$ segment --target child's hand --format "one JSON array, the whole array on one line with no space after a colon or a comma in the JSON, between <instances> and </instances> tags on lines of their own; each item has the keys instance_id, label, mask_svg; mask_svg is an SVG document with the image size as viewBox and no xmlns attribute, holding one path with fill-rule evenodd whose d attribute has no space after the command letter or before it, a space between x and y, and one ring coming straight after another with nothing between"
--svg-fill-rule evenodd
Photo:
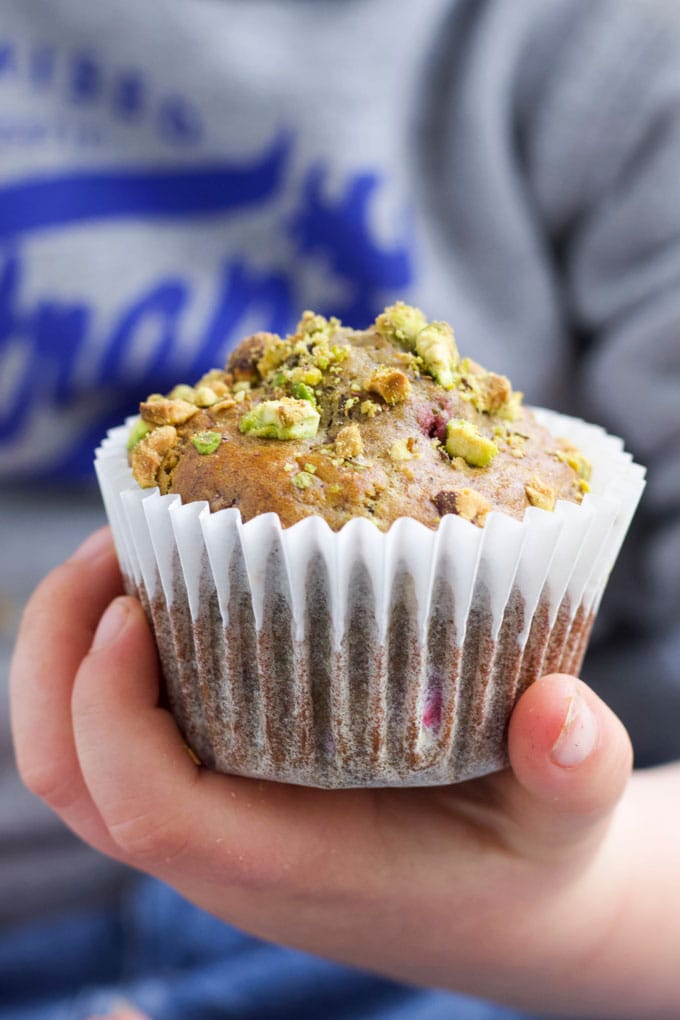
<instances>
[{"instance_id":1,"label":"child's hand","mask_svg":"<svg viewBox=\"0 0 680 1020\"><path fill-rule=\"evenodd\" d=\"M455 988L528 1008L549 1007L572 1011L574 982L583 983L587 1010L599 1003L595 974L604 944L613 931L627 881L626 857L620 850L626 811L615 811L631 769L631 745L619 720L582 682L567 676L544 677L524 694L513 715L508 738L512 770L453 787L401 790L321 791L214 774L193 764L171 715L158 706L158 667L154 645L143 612L135 599L120 596L121 582L108 532L100 531L40 585L26 610L12 668L12 712L18 764L26 785L52 807L74 831L99 850L170 883L198 905L251 933L409 981Z\"/></svg>"}]
</instances>

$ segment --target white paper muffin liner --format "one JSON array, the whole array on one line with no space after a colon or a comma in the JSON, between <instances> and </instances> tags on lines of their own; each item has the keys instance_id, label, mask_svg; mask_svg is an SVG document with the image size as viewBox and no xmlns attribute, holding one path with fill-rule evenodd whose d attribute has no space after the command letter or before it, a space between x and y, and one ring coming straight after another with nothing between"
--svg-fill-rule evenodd
<instances>
[{"instance_id":1,"label":"white paper muffin liner","mask_svg":"<svg viewBox=\"0 0 680 1020\"><path fill-rule=\"evenodd\" d=\"M322 787L436 785L480 776L506 766L505 732L511 710L524 688L551 670L578 672L601 596L644 486L644 469L632 461L621 440L579 420L535 408L536 417L556 436L568 437L593 463L592 489L580 506L560 500L552 513L529 507L521 522L499 512L490 513L483 530L452 514L443 518L436 532L411 519L399 519L386 534L366 519L354 519L336 534L317 516L283 529L276 514L266 513L244 524L236 508L212 513L205 502L181 503L181 498L138 487L127 463L126 442L130 424L111 430L97 452L95 465L127 588L140 597L155 632L170 705L189 746L207 766L223 772Z\"/></svg>"}]
</instances>

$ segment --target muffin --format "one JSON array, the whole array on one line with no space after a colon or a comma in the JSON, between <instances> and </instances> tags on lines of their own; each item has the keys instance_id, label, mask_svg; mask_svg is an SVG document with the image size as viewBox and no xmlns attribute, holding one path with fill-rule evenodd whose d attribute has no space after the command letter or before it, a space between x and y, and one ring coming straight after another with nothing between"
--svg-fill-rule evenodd
<instances>
[{"instance_id":1,"label":"muffin","mask_svg":"<svg viewBox=\"0 0 680 1020\"><path fill-rule=\"evenodd\" d=\"M506 766L505 731L514 702L530 683L550 670L578 671L604 585L643 487L643 473L613 436L582 422L525 406L508 379L460 356L452 329L399 302L363 331L306 311L292 336L256 333L236 347L224 368L141 402L139 419L111 432L97 453L96 466L128 588L142 599L155 633L171 706L190 748L204 764L221 771L325 787L440 784L471 778Z\"/></svg>"}]
</instances>

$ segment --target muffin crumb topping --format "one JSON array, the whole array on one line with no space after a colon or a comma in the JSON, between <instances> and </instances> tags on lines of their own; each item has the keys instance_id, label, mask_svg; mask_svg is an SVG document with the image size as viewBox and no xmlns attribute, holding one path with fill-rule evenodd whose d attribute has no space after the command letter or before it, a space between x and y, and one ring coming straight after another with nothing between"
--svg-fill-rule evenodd
<instances>
[{"instance_id":1,"label":"muffin crumb topping","mask_svg":"<svg viewBox=\"0 0 680 1020\"><path fill-rule=\"evenodd\" d=\"M544 482L537 476L533 476L525 486L525 490L527 498L530 504L541 509L550 511L554 510L556 499L555 492L553 488Z\"/></svg>"},{"instance_id":2,"label":"muffin crumb topping","mask_svg":"<svg viewBox=\"0 0 680 1020\"><path fill-rule=\"evenodd\" d=\"M338 432L334 444L336 453L340 458L347 459L359 456L363 454L364 448L360 430L356 422L345 426Z\"/></svg>"},{"instance_id":3,"label":"muffin crumb topping","mask_svg":"<svg viewBox=\"0 0 680 1020\"><path fill-rule=\"evenodd\" d=\"M559 498L580 502L589 487L590 464L574 446L551 436L522 405L522 393L513 390L509 379L460 354L452 328L445 322L429 322L421 310L398 301L384 310L365 330L345 329L338 319L306 310L289 336L260 331L247 337L230 353L224 369L211 369L193 384L179 383L166 395L154 392L140 406L140 417L132 426L127 444L134 478L144 487L158 485L162 492L177 492L185 499L205 499L213 509L238 506L244 521L268 509L277 513L284 527L317 512L336 530L353 517L364 516L385 531L397 517L411 517L434 529L443 515L451 512L482 528L490 510L500 510L520 518L528 505L551 511Z\"/></svg>"},{"instance_id":4,"label":"muffin crumb topping","mask_svg":"<svg viewBox=\"0 0 680 1020\"><path fill-rule=\"evenodd\" d=\"M157 484L159 470L165 456L176 444L178 437L177 429L170 425L162 425L149 433L135 445L130 455L132 470L137 481L142 488L152 487Z\"/></svg>"},{"instance_id":5,"label":"muffin crumb topping","mask_svg":"<svg viewBox=\"0 0 680 1020\"><path fill-rule=\"evenodd\" d=\"M392 405L407 399L411 389L411 384L402 370L384 367L380 367L369 379L366 388L369 392L378 394L388 404Z\"/></svg>"},{"instance_id":6,"label":"muffin crumb topping","mask_svg":"<svg viewBox=\"0 0 680 1020\"><path fill-rule=\"evenodd\" d=\"M480 494L469 488L462 488L458 490L445 490L436 494L434 501L440 516L448 514L455 514L466 520L482 526L485 519L491 508L489 502Z\"/></svg>"},{"instance_id":7,"label":"muffin crumb topping","mask_svg":"<svg viewBox=\"0 0 680 1020\"><path fill-rule=\"evenodd\" d=\"M183 424L198 412L198 407L182 399L176 399L160 398L162 399L149 400L140 404L140 412L142 419L151 425L158 426Z\"/></svg>"}]
</instances>

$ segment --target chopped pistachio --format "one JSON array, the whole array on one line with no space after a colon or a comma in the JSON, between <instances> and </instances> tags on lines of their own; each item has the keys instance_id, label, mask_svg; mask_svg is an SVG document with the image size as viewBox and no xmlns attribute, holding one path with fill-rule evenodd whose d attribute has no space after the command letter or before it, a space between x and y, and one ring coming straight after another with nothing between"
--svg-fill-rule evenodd
<instances>
[{"instance_id":1,"label":"chopped pistachio","mask_svg":"<svg viewBox=\"0 0 680 1020\"><path fill-rule=\"evenodd\" d=\"M314 465L309 463L305 463L304 468L305 471L311 474L315 474L318 468Z\"/></svg>"},{"instance_id":2,"label":"chopped pistachio","mask_svg":"<svg viewBox=\"0 0 680 1020\"><path fill-rule=\"evenodd\" d=\"M360 384L356 382L352 382L350 385L350 390L355 393L360 393L362 388Z\"/></svg>"},{"instance_id":3,"label":"chopped pistachio","mask_svg":"<svg viewBox=\"0 0 680 1020\"><path fill-rule=\"evenodd\" d=\"M290 473L296 469L298 465L294 463L286 462L284 465L283 469L286 473Z\"/></svg>"},{"instance_id":4,"label":"chopped pistachio","mask_svg":"<svg viewBox=\"0 0 680 1020\"><path fill-rule=\"evenodd\" d=\"M498 448L494 442L481 434L474 424L463 419L453 419L448 422L446 428L446 450L451 457L462 457L468 465L478 467L487 467L498 452Z\"/></svg>"},{"instance_id":5,"label":"chopped pistachio","mask_svg":"<svg viewBox=\"0 0 680 1020\"><path fill-rule=\"evenodd\" d=\"M211 369L202 376L197 382L193 388L197 388L203 385L207 385L213 387L220 384L225 385L225 372L220 369Z\"/></svg>"},{"instance_id":6,"label":"chopped pistachio","mask_svg":"<svg viewBox=\"0 0 680 1020\"><path fill-rule=\"evenodd\" d=\"M333 354L325 338L320 342L315 344L311 352L315 365L323 372L328 370L333 360Z\"/></svg>"},{"instance_id":7,"label":"chopped pistachio","mask_svg":"<svg viewBox=\"0 0 680 1020\"><path fill-rule=\"evenodd\" d=\"M211 388L218 397L218 398L222 398L226 396L230 393L229 387L224 380L216 379L210 385Z\"/></svg>"},{"instance_id":8,"label":"chopped pistachio","mask_svg":"<svg viewBox=\"0 0 680 1020\"><path fill-rule=\"evenodd\" d=\"M244 403L246 395L246 390L239 390L234 394L234 398L235 402L240 403Z\"/></svg>"},{"instance_id":9,"label":"chopped pistachio","mask_svg":"<svg viewBox=\"0 0 680 1020\"><path fill-rule=\"evenodd\" d=\"M201 386L196 391L195 398L195 402L198 407L210 407L218 401L218 396L210 386Z\"/></svg>"},{"instance_id":10,"label":"chopped pistachio","mask_svg":"<svg viewBox=\"0 0 680 1020\"><path fill-rule=\"evenodd\" d=\"M375 325L378 333L386 339L400 343L412 350L416 348L416 337L427 325L427 320L421 310L398 300L394 305L388 307L377 317Z\"/></svg>"},{"instance_id":11,"label":"chopped pistachio","mask_svg":"<svg viewBox=\"0 0 680 1020\"><path fill-rule=\"evenodd\" d=\"M178 384L169 393L169 399L175 400L178 399L184 400L193 403L195 400L195 391L193 387L186 384Z\"/></svg>"},{"instance_id":12,"label":"chopped pistachio","mask_svg":"<svg viewBox=\"0 0 680 1020\"><path fill-rule=\"evenodd\" d=\"M525 493L530 504L541 509L549 511L554 510L556 499L555 491L546 483L541 480L538 476L534 475L525 486Z\"/></svg>"},{"instance_id":13,"label":"chopped pistachio","mask_svg":"<svg viewBox=\"0 0 680 1020\"><path fill-rule=\"evenodd\" d=\"M221 436L219 432L213 431L202 431L192 436L190 440L200 455L212 454L219 447L221 440Z\"/></svg>"},{"instance_id":14,"label":"chopped pistachio","mask_svg":"<svg viewBox=\"0 0 680 1020\"><path fill-rule=\"evenodd\" d=\"M146 402L150 403L163 401L167 399L163 394L157 393L151 393L147 398Z\"/></svg>"},{"instance_id":15,"label":"chopped pistachio","mask_svg":"<svg viewBox=\"0 0 680 1020\"><path fill-rule=\"evenodd\" d=\"M345 344L340 345L335 343L331 348L331 353L333 357L337 362L341 363L345 361L349 355L350 351L349 345Z\"/></svg>"},{"instance_id":16,"label":"chopped pistachio","mask_svg":"<svg viewBox=\"0 0 680 1020\"><path fill-rule=\"evenodd\" d=\"M520 433L513 432L509 432L506 437L506 441L510 454L517 459L522 459L526 455L525 446L526 437Z\"/></svg>"},{"instance_id":17,"label":"chopped pistachio","mask_svg":"<svg viewBox=\"0 0 680 1020\"><path fill-rule=\"evenodd\" d=\"M292 390L293 396L297 399L305 400L315 405L317 403L314 391L304 382L293 383Z\"/></svg>"},{"instance_id":18,"label":"chopped pistachio","mask_svg":"<svg viewBox=\"0 0 680 1020\"><path fill-rule=\"evenodd\" d=\"M314 386L321 382L322 378L322 373L318 367L306 365L300 365L293 368L284 373L284 376L288 378L291 383L303 383L309 386Z\"/></svg>"},{"instance_id":19,"label":"chopped pistachio","mask_svg":"<svg viewBox=\"0 0 680 1020\"><path fill-rule=\"evenodd\" d=\"M328 492L334 495L338 494L342 491L342 487L337 483L333 483L327 487L327 492Z\"/></svg>"},{"instance_id":20,"label":"chopped pistachio","mask_svg":"<svg viewBox=\"0 0 680 1020\"><path fill-rule=\"evenodd\" d=\"M320 417L318 412L309 401L290 398L283 398L279 400L268 400L255 405L240 419L239 428L242 433L257 437L284 440L311 438L317 433Z\"/></svg>"},{"instance_id":21,"label":"chopped pistachio","mask_svg":"<svg viewBox=\"0 0 680 1020\"><path fill-rule=\"evenodd\" d=\"M236 402L234 398L228 398L224 399L220 399L218 403L212 405L212 414L220 413L234 407Z\"/></svg>"},{"instance_id":22,"label":"chopped pistachio","mask_svg":"<svg viewBox=\"0 0 680 1020\"><path fill-rule=\"evenodd\" d=\"M355 406L359 403L359 398L355 396L345 399L343 406L343 411L346 416L352 409Z\"/></svg>"},{"instance_id":23,"label":"chopped pistachio","mask_svg":"<svg viewBox=\"0 0 680 1020\"><path fill-rule=\"evenodd\" d=\"M413 454L408 450L406 439L400 439L392 445L389 451L390 459L395 463L407 461L413 459Z\"/></svg>"},{"instance_id":24,"label":"chopped pistachio","mask_svg":"<svg viewBox=\"0 0 680 1020\"><path fill-rule=\"evenodd\" d=\"M565 440L562 440L562 449L555 451L555 457L572 468L580 478L587 482L590 480L592 472L592 465L588 459L583 455L577 447Z\"/></svg>"},{"instance_id":25,"label":"chopped pistachio","mask_svg":"<svg viewBox=\"0 0 680 1020\"><path fill-rule=\"evenodd\" d=\"M269 375L291 356L293 352L290 341L278 338L271 341L266 347L256 364L256 368L260 375L264 378Z\"/></svg>"},{"instance_id":26,"label":"chopped pistachio","mask_svg":"<svg viewBox=\"0 0 680 1020\"><path fill-rule=\"evenodd\" d=\"M341 324L340 320L334 317L327 319L323 316L308 310L302 313L303 315L296 328L296 335L301 334L307 337L314 337L319 334L323 334L325 337L329 338L340 328Z\"/></svg>"},{"instance_id":27,"label":"chopped pistachio","mask_svg":"<svg viewBox=\"0 0 680 1020\"><path fill-rule=\"evenodd\" d=\"M251 387L251 382L247 380L241 380L234 383L232 388L234 393L245 392L250 391Z\"/></svg>"},{"instance_id":28,"label":"chopped pistachio","mask_svg":"<svg viewBox=\"0 0 680 1020\"><path fill-rule=\"evenodd\" d=\"M314 483L314 476L306 471L299 471L292 479L292 484L301 489L307 489Z\"/></svg>"},{"instance_id":29,"label":"chopped pistachio","mask_svg":"<svg viewBox=\"0 0 680 1020\"><path fill-rule=\"evenodd\" d=\"M360 412L370 418L372 418L382 410L381 406L370 400L365 400L360 405Z\"/></svg>"},{"instance_id":30,"label":"chopped pistachio","mask_svg":"<svg viewBox=\"0 0 680 1020\"><path fill-rule=\"evenodd\" d=\"M513 421L517 420L520 416L521 412L521 405L523 398L523 393L520 391L512 391L506 402L499 408L495 412L496 416L504 420Z\"/></svg>"},{"instance_id":31,"label":"chopped pistachio","mask_svg":"<svg viewBox=\"0 0 680 1020\"><path fill-rule=\"evenodd\" d=\"M136 446L139 441L151 431L151 426L139 417L132 426L129 433L127 443L127 450L130 451Z\"/></svg>"},{"instance_id":32,"label":"chopped pistachio","mask_svg":"<svg viewBox=\"0 0 680 1020\"><path fill-rule=\"evenodd\" d=\"M426 326L416 337L416 351L423 361L425 369L431 374L436 381L446 389L452 389L457 380L456 370L459 362L459 355L455 340L453 330L446 322L433 322Z\"/></svg>"}]
</instances>

